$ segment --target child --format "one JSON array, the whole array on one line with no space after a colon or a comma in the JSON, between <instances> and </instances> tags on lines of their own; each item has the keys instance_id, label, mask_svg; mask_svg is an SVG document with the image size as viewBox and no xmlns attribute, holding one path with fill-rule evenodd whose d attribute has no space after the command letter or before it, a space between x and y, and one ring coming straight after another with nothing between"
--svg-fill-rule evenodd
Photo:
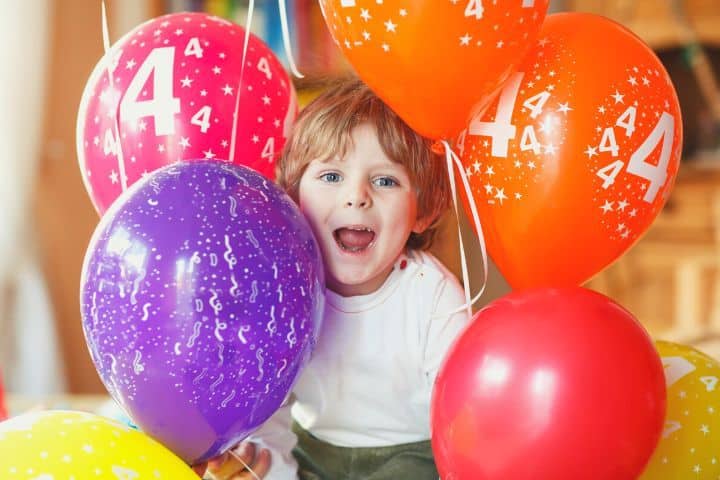
<instances>
[{"instance_id":1,"label":"child","mask_svg":"<svg viewBox=\"0 0 720 480\"><path fill-rule=\"evenodd\" d=\"M329 89L304 109L297 121L279 164L278 182L296 200L314 232L324 257L328 292L325 315L317 347L294 388L292 401L287 403L241 446L243 455L257 475L273 480L306 479L423 480L438 479L430 444L430 397L436 373L450 344L468 322L466 311L451 313L464 304L464 292L455 277L431 255L424 252L433 239L437 219L449 205L450 191L444 159L430 150L431 142L416 134L360 81L349 79ZM226 462L221 469L242 471L241 463ZM255 478L249 471L228 478Z\"/></svg>"}]
</instances>

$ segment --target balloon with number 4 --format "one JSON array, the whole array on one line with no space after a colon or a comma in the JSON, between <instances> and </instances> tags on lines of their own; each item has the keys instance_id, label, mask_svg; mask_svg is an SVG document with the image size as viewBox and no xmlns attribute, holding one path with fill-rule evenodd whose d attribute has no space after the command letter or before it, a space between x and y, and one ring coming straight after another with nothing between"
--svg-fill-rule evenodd
<instances>
[{"instance_id":1,"label":"balloon with number 4","mask_svg":"<svg viewBox=\"0 0 720 480\"><path fill-rule=\"evenodd\" d=\"M720 478L720 453L717 448L720 438L720 363L709 356L688 346L659 340L656 344L664 366L667 388L667 411L664 430L661 440L640 480L693 479L706 480Z\"/></svg>"},{"instance_id":2,"label":"balloon with number 4","mask_svg":"<svg viewBox=\"0 0 720 480\"><path fill-rule=\"evenodd\" d=\"M120 193L144 175L165 165L180 160L203 159L220 159L251 167L273 180L276 155L282 148L297 110L295 92L289 77L273 53L259 38L251 34L243 66L244 29L226 20L200 13L176 13L156 18L138 26L118 41L96 66L84 90L77 121L77 151L85 185L98 212L102 214ZM233 139L233 116L237 106L238 112L235 135Z\"/></svg>"},{"instance_id":3,"label":"balloon with number 4","mask_svg":"<svg viewBox=\"0 0 720 480\"><path fill-rule=\"evenodd\" d=\"M459 142L464 167L485 229L490 254L513 287L581 284L619 257L643 234L664 205L677 174L682 142L682 124L677 96L667 72L651 49L627 29L601 16L579 13L562 13L548 16L536 46L505 85L497 101L481 115L473 119Z\"/></svg>"},{"instance_id":4,"label":"balloon with number 4","mask_svg":"<svg viewBox=\"0 0 720 480\"><path fill-rule=\"evenodd\" d=\"M359 76L410 126L424 136L436 139L455 138L466 125L473 108L483 104L517 66L536 38L548 8L548 0L504 0L500 2L484 0L405 0L393 1L365 0L319 0L327 24L334 39Z\"/></svg>"}]
</instances>

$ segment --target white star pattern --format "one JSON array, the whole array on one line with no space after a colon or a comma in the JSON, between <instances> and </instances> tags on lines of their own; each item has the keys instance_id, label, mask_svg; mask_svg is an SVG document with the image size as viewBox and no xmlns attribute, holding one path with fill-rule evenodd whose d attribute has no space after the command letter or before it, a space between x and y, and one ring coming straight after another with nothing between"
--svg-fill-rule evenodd
<instances>
[{"instance_id":1,"label":"white star pattern","mask_svg":"<svg viewBox=\"0 0 720 480\"><path fill-rule=\"evenodd\" d=\"M83 174L86 178L94 203L104 210L122 191L124 178L127 186L137 181L145 170L151 171L171 161L188 158L204 158L207 151L227 161L228 147L221 147L221 140L232 136L232 106L239 82L242 50L242 28L229 22L205 21L209 17L201 13L193 13L155 22L129 35L117 45L118 54L114 63L122 67L114 71L114 88L110 90L106 70L98 67L88 82L84 99L90 119L78 124L78 132L84 137L79 153ZM290 108L291 82L275 57L257 40L251 39L246 61L254 67L262 64L262 70L246 67L243 83L243 104L238 116L236 163L240 151L247 164L271 176L275 162L267 160L284 145L283 127ZM116 155L116 149L105 134L113 129L118 110L117 104L133 81L142 83L135 102L165 102L166 107L146 110L142 116L121 116L119 125L122 155ZM174 57L167 60L172 69L160 75L155 63L149 71L148 57L153 51L157 56L164 45L174 49ZM242 141L240 132L247 131L250 125L259 126L257 132L262 141L255 145L248 136ZM256 123L260 110L278 122ZM143 71L151 73L144 79L137 75ZM167 28L159 26L164 20L169 22ZM216 35L207 37L211 27ZM192 39L200 39L198 44L189 43ZM164 85L166 77L172 82ZM162 132L164 121L167 132Z\"/></svg>"}]
</instances>

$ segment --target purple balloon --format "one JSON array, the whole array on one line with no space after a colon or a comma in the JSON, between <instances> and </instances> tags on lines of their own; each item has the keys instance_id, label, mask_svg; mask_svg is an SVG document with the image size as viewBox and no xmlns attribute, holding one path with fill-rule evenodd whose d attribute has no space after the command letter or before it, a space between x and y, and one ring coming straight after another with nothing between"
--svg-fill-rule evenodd
<instances>
[{"instance_id":1,"label":"purple balloon","mask_svg":"<svg viewBox=\"0 0 720 480\"><path fill-rule=\"evenodd\" d=\"M279 187L251 169L217 162L197 161L174 164L154 172L122 194L103 217L94 234L86 254L81 283L81 303L84 333L94 362L106 388L143 431L153 436L189 463L201 462L229 448L252 432L281 405L314 347L320 326L324 304L324 276L319 248L305 219L294 203Z\"/></svg>"}]
</instances>

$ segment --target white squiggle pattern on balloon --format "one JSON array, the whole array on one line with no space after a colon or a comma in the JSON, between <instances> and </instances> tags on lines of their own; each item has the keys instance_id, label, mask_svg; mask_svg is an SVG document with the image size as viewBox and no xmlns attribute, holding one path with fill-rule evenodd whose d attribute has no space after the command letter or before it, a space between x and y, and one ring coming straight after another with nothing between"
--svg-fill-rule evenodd
<instances>
[{"instance_id":1,"label":"white squiggle pattern on balloon","mask_svg":"<svg viewBox=\"0 0 720 480\"><path fill-rule=\"evenodd\" d=\"M222 304L218 299L218 294L216 290L214 289L210 289L210 290L212 294L211 299L210 298L209 303L214 312L215 315L217 316L222 309Z\"/></svg>"},{"instance_id":2,"label":"white squiggle pattern on balloon","mask_svg":"<svg viewBox=\"0 0 720 480\"><path fill-rule=\"evenodd\" d=\"M237 211L237 200L232 196L229 197L230 205L230 215L234 218L238 216Z\"/></svg>"},{"instance_id":3,"label":"white squiggle pattern on balloon","mask_svg":"<svg viewBox=\"0 0 720 480\"><path fill-rule=\"evenodd\" d=\"M300 273L301 269L299 262L296 262L295 264L297 274L298 273Z\"/></svg>"},{"instance_id":4,"label":"white squiggle pattern on balloon","mask_svg":"<svg viewBox=\"0 0 720 480\"><path fill-rule=\"evenodd\" d=\"M264 393L267 394L269 393L270 387L269 389L269 385L267 382L265 385Z\"/></svg>"},{"instance_id":5,"label":"white squiggle pattern on balloon","mask_svg":"<svg viewBox=\"0 0 720 480\"><path fill-rule=\"evenodd\" d=\"M132 306L133 305L137 304L137 295L139 291L141 282L145 279L146 275L146 270L142 269L139 274L133 282L133 287L130 298Z\"/></svg>"},{"instance_id":6,"label":"white squiggle pattern on balloon","mask_svg":"<svg viewBox=\"0 0 720 480\"><path fill-rule=\"evenodd\" d=\"M232 248L230 244L230 240L227 234L224 237L226 250L224 253L223 257L228 265L228 269L232 270L237 263L237 259L232 253Z\"/></svg>"},{"instance_id":7,"label":"white squiggle pattern on balloon","mask_svg":"<svg viewBox=\"0 0 720 480\"><path fill-rule=\"evenodd\" d=\"M290 331L287 335L286 338L291 348L292 347L297 343L297 335L295 329L294 322L295 318L291 316L290 325Z\"/></svg>"},{"instance_id":8,"label":"white squiggle pattern on balloon","mask_svg":"<svg viewBox=\"0 0 720 480\"><path fill-rule=\"evenodd\" d=\"M222 344L219 344L218 357L218 362L217 367L221 367L222 366L224 362L224 358L223 354L224 350L224 344L220 343Z\"/></svg>"},{"instance_id":9,"label":"white squiggle pattern on balloon","mask_svg":"<svg viewBox=\"0 0 720 480\"><path fill-rule=\"evenodd\" d=\"M141 317L141 321L147 321L149 317L149 308L151 307L151 303L147 302L149 303L145 303L142 308L143 312L143 316Z\"/></svg>"},{"instance_id":10,"label":"white squiggle pattern on balloon","mask_svg":"<svg viewBox=\"0 0 720 480\"><path fill-rule=\"evenodd\" d=\"M257 280L253 280L251 284L251 295L249 299L250 304L251 303L255 303L258 293L259 293L257 285Z\"/></svg>"},{"instance_id":11,"label":"white squiggle pattern on balloon","mask_svg":"<svg viewBox=\"0 0 720 480\"><path fill-rule=\"evenodd\" d=\"M174 351L175 355L179 356L181 355L181 351L180 348L181 344L180 342L176 342L174 346Z\"/></svg>"},{"instance_id":12,"label":"white squiggle pattern on balloon","mask_svg":"<svg viewBox=\"0 0 720 480\"><path fill-rule=\"evenodd\" d=\"M223 382L224 378L224 374L220 373L220 374L217 380L210 385L210 391L212 392Z\"/></svg>"},{"instance_id":13,"label":"white squiggle pattern on balloon","mask_svg":"<svg viewBox=\"0 0 720 480\"><path fill-rule=\"evenodd\" d=\"M263 350L262 348L258 348L256 352L256 357L258 361L258 376L256 377L256 381L259 381L263 379L264 373L263 366L264 360L262 356Z\"/></svg>"},{"instance_id":14,"label":"white squiggle pattern on balloon","mask_svg":"<svg viewBox=\"0 0 720 480\"><path fill-rule=\"evenodd\" d=\"M198 251L194 251L190 259L188 272L192 273L194 270L194 265L200 264L201 260L201 259Z\"/></svg>"},{"instance_id":15,"label":"white squiggle pattern on balloon","mask_svg":"<svg viewBox=\"0 0 720 480\"><path fill-rule=\"evenodd\" d=\"M276 378L280 378L282 373L285 369L287 366L287 361L286 359L282 359L282 365L279 369L276 375Z\"/></svg>"},{"instance_id":16,"label":"white squiggle pattern on balloon","mask_svg":"<svg viewBox=\"0 0 720 480\"><path fill-rule=\"evenodd\" d=\"M246 337L245 339L244 333L249 332L250 330L250 326L246 325L242 326L241 326L238 332L238 337L240 341L244 344L248 343Z\"/></svg>"},{"instance_id":17,"label":"white squiggle pattern on balloon","mask_svg":"<svg viewBox=\"0 0 720 480\"><path fill-rule=\"evenodd\" d=\"M91 316L93 320L93 326L95 329L97 325L99 320L98 317L98 310L97 306L96 299L97 292L93 292L92 298L91 315Z\"/></svg>"},{"instance_id":18,"label":"white squiggle pattern on balloon","mask_svg":"<svg viewBox=\"0 0 720 480\"><path fill-rule=\"evenodd\" d=\"M303 286L300 286L301 295L304 297L306 296L306 294L305 290Z\"/></svg>"},{"instance_id":19,"label":"white squiggle pattern on balloon","mask_svg":"<svg viewBox=\"0 0 720 480\"><path fill-rule=\"evenodd\" d=\"M246 230L246 236L248 240L252 243L255 248L259 248L259 243L257 239L255 237L252 231L253 230Z\"/></svg>"},{"instance_id":20,"label":"white squiggle pattern on balloon","mask_svg":"<svg viewBox=\"0 0 720 480\"><path fill-rule=\"evenodd\" d=\"M224 399L223 399L221 403L221 407L225 408L230 401L235 397L236 393L235 389L233 389L231 393Z\"/></svg>"},{"instance_id":21,"label":"white squiggle pattern on balloon","mask_svg":"<svg viewBox=\"0 0 720 480\"><path fill-rule=\"evenodd\" d=\"M218 341L223 342L224 340L220 332L226 329L227 329L227 323L223 322L221 322L219 318L215 318L215 325L214 335Z\"/></svg>"},{"instance_id":22,"label":"white squiggle pattern on balloon","mask_svg":"<svg viewBox=\"0 0 720 480\"><path fill-rule=\"evenodd\" d=\"M110 358L111 362L111 370L113 374L116 374L117 373L116 364L117 366L117 361L115 357L111 354L108 353L104 354L104 355Z\"/></svg>"},{"instance_id":23,"label":"white squiggle pattern on balloon","mask_svg":"<svg viewBox=\"0 0 720 480\"><path fill-rule=\"evenodd\" d=\"M283 297L282 284L279 284L276 291L278 294L278 303L282 303L283 299Z\"/></svg>"},{"instance_id":24,"label":"white squiggle pattern on balloon","mask_svg":"<svg viewBox=\"0 0 720 480\"><path fill-rule=\"evenodd\" d=\"M249 186L249 182L237 171L228 165L224 164L221 164L221 168L228 173L232 175L247 187Z\"/></svg>"},{"instance_id":25,"label":"white squiggle pattern on balloon","mask_svg":"<svg viewBox=\"0 0 720 480\"><path fill-rule=\"evenodd\" d=\"M207 374L208 369L209 368L205 367L198 376L196 376L193 380L193 384L196 385L198 384L203 377Z\"/></svg>"},{"instance_id":26,"label":"white squiggle pattern on balloon","mask_svg":"<svg viewBox=\"0 0 720 480\"><path fill-rule=\"evenodd\" d=\"M210 256L210 263L212 267L213 267L217 266L218 262L218 259L216 254L215 253L211 253Z\"/></svg>"},{"instance_id":27,"label":"white squiggle pattern on balloon","mask_svg":"<svg viewBox=\"0 0 720 480\"><path fill-rule=\"evenodd\" d=\"M154 177L150 182L151 187L152 187L155 194L161 193L160 192L160 186L156 177Z\"/></svg>"},{"instance_id":28,"label":"white squiggle pattern on balloon","mask_svg":"<svg viewBox=\"0 0 720 480\"><path fill-rule=\"evenodd\" d=\"M273 273L273 278L276 279L278 278L278 268L276 263L274 261L272 265Z\"/></svg>"},{"instance_id":29,"label":"white squiggle pattern on balloon","mask_svg":"<svg viewBox=\"0 0 720 480\"><path fill-rule=\"evenodd\" d=\"M195 343L195 342L200 335L201 328L202 326L202 322L198 321L194 323L193 328L193 334L189 338L186 344L187 347L190 348L194 347Z\"/></svg>"},{"instance_id":30,"label":"white squiggle pattern on balloon","mask_svg":"<svg viewBox=\"0 0 720 480\"><path fill-rule=\"evenodd\" d=\"M270 315L271 319L266 326L266 330L270 333L271 338L277 330L277 322L275 318L275 309L274 304L272 307L271 305Z\"/></svg>"},{"instance_id":31,"label":"white squiggle pattern on balloon","mask_svg":"<svg viewBox=\"0 0 720 480\"><path fill-rule=\"evenodd\" d=\"M135 374L139 374L143 372L145 368L143 364L141 362L142 357L142 353L140 351L136 350L135 352L135 356L133 362L133 370Z\"/></svg>"},{"instance_id":32,"label":"white squiggle pattern on balloon","mask_svg":"<svg viewBox=\"0 0 720 480\"><path fill-rule=\"evenodd\" d=\"M199 298L195 300L195 311L199 313L203 311L204 307L204 305L202 299L199 299Z\"/></svg>"},{"instance_id":33,"label":"white squiggle pattern on balloon","mask_svg":"<svg viewBox=\"0 0 720 480\"><path fill-rule=\"evenodd\" d=\"M235 274L231 274L230 281L231 279L232 286L229 291L229 292L233 297L237 297L240 295L239 286L239 285L234 275Z\"/></svg>"}]
</instances>

